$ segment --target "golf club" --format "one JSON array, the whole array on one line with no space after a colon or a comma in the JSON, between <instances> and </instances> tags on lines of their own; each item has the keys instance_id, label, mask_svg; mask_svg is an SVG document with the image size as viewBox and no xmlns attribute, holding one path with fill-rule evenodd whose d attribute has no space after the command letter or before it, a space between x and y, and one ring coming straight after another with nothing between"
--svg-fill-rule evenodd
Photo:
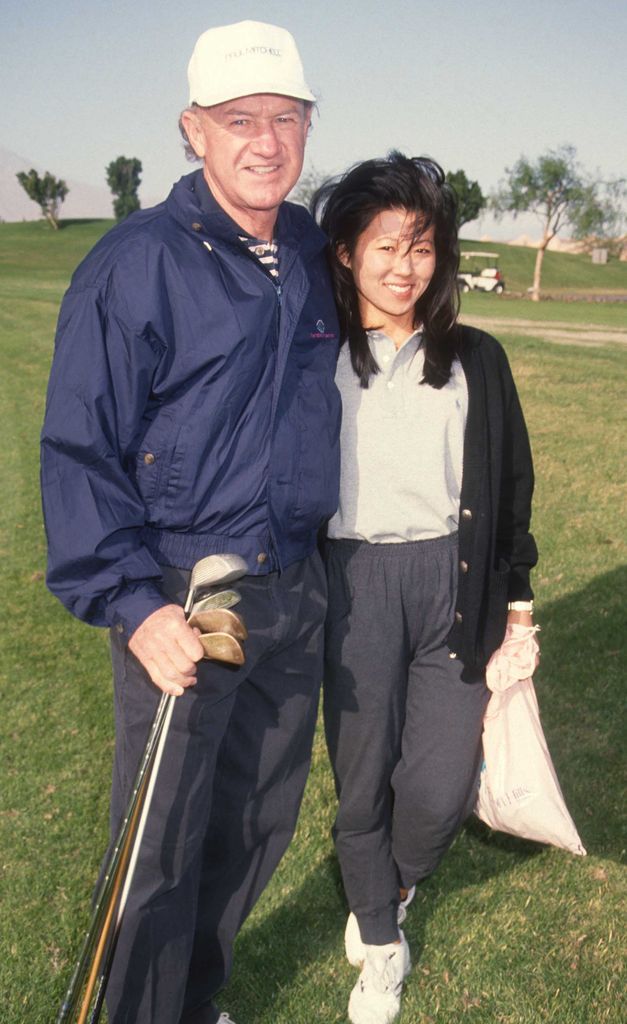
<instances>
[{"instance_id":1,"label":"golf club","mask_svg":"<svg viewBox=\"0 0 627 1024\"><path fill-rule=\"evenodd\" d=\"M217 608L230 608L241 601L241 594L237 590L229 588L225 589L216 587L207 590L202 597L193 603L190 612L191 616L201 611Z\"/></svg>"},{"instance_id":2,"label":"golf club","mask_svg":"<svg viewBox=\"0 0 627 1024\"><path fill-rule=\"evenodd\" d=\"M86 1024L89 1014L89 1024L96 1024L99 1019L122 918L132 879L176 697L164 693L159 703L135 780L127 809L97 892L91 919L69 987L57 1019L57 1024ZM188 614L197 596L213 584L227 582L242 577L247 571L246 563L238 555L209 555L195 564L191 572L184 610ZM218 641L207 656L240 665L243 661L243 653L239 642L232 634L221 632Z\"/></svg>"},{"instance_id":3,"label":"golf club","mask_svg":"<svg viewBox=\"0 0 627 1024\"><path fill-rule=\"evenodd\" d=\"M245 575L247 571L247 566L245 562L240 556L231 554L211 555L198 561L192 568L184 610L187 615L198 595L215 583L228 583Z\"/></svg>"},{"instance_id":4,"label":"golf club","mask_svg":"<svg viewBox=\"0 0 627 1024\"><path fill-rule=\"evenodd\" d=\"M244 663L245 657L240 642L231 634L224 632L218 632L216 633L209 633L198 637L204 651L204 657L211 660L216 660L228 662L235 665L240 665Z\"/></svg>"},{"instance_id":5,"label":"golf club","mask_svg":"<svg viewBox=\"0 0 627 1024\"><path fill-rule=\"evenodd\" d=\"M189 626L199 628L201 633L218 632L227 632L239 640L245 640L248 634L244 623L241 617L229 609L217 608L198 611L193 611L188 620Z\"/></svg>"}]
</instances>

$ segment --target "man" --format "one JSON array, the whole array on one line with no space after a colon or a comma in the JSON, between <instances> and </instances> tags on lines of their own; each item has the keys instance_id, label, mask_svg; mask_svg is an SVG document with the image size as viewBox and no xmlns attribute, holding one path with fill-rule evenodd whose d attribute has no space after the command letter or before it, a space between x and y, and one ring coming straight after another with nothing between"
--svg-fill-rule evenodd
<instances>
[{"instance_id":1,"label":"man","mask_svg":"<svg viewBox=\"0 0 627 1024\"><path fill-rule=\"evenodd\" d=\"M190 105L181 118L182 129L204 167L178 181L163 205L137 213L102 239L75 274L61 311L42 441L42 486L49 545L49 587L78 618L111 628L115 691L116 741L111 823L115 835L161 691L178 696L107 993L111 1024L212 1024L230 1019L213 1002L230 972L233 938L277 865L293 832L309 764L321 673L321 630L327 596L315 535L337 504L339 400L333 381L338 331L324 254L324 238L304 209L283 202L300 175L314 97L307 86L294 40L285 30L255 21L208 30L199 38L189 65ZM244 667L201 661L203 650L182 611L190 569L201 556L223 552L239 554L250 571L238 587L249 635Z\"/></svg>"}]
</instances>

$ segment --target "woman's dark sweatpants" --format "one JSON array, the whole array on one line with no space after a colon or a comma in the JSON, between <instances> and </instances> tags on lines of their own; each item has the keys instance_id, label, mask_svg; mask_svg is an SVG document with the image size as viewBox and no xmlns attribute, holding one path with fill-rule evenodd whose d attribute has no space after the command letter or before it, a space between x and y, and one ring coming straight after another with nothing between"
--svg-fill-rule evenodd
<instances>
[{"instance_id":1,"label":"woman's dark sweatpants","mask_svg":"<svg viewBox=\"0 0 627 1024\"><path fill-rule=\"evenodd\" d=\"M408 888L434 871L474 804L480 768L482 721L489 694L483 675L469 674L447 648L445 640L454 619L457 582L457 535L410 543L374 544L349 540L327 541L325 555L329 592L325 648L324 705L326 736L339 799L334 837L348 903L357 918L364 943L385 944L398 938L397 913L400 887Z\"/></svg>"},{"instance_id":2,"label":"woman's dark sweatpants","mask_svg":"<svg viewBox=\"0 0 627 1024\"><path fill-rule=\"evenodd\" d=\"M241 669L206 661L199 664L198 683L177 698L107 991L110 1024L215 1024L220 1014L213 1000L230 973L233 939L277 865L293 833L308 771L322 675L322 635L327 587L318 553L278 574L243 579L236 584L242 595L240 610L249 629L245 664ZM113 835L117 832L160 695L115 631L112 635L116 722L116 747L111 815ZM163 590L182 604L189 574L165 569Z\"/></svg>"}]
</instances>

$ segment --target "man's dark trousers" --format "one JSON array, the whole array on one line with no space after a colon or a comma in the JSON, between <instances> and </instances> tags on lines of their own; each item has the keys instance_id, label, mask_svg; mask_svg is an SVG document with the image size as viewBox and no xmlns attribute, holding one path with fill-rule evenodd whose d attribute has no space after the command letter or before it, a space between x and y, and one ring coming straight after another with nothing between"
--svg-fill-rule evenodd
<instances>
[{"instance_id":1,"label":"man's dark trousers","mask_svg":"<svg viewBox=\"0 0 627 1024\"><path fill-rule=\"evenodd\" d=\"M198 683L177 699L106 995L111 1024L214 1024L220 1015L212 999L229 977L234 937L274 871L293 834L309 767L322 671L322 630L326 605L326 582L318 553L278 574L245 578L236 584L242 595L240 610L249 631L245 665L239 668L204 661L199 666ZM116 746L111 815L113 836L117 832L160 695L119 636L112 632L116 722ZM168 595L182 604L190 574L166 568L163 587Z\"/></svg>"}]
</instances>

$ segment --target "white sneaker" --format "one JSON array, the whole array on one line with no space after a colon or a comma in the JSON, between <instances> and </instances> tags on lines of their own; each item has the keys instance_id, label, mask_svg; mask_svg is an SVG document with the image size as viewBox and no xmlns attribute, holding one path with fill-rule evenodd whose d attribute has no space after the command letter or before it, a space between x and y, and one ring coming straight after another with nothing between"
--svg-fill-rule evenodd
<instances>
[{"instance_id":1,"label":"white sneaker","mask_svg":"<svg viewBox=\"0 0 627 1024\"><path fill-rule=\"evenodd\" d=\"M228 1013L221 1013L221 1014L216 1024L236 1024L236 1022L230 1017Z\"/></svg>"},{"instance_id":2,"label":"white sneaker","mask_svg":"<svg viewBox=\"0 0 627 1024\"><path fill-rule=\"evenodd\" d=\"M364 964L359 978L351 993L348 1006L348 1015L352 1024L391 1024L400 1012L401 996L403 983L411 968L409 948L402 931L399 930L400 942L380 946L366 945Z\"/></svg>"},{"instance_id":3,"label":"white sneaker","mask_svg":"<svg viewBox=\"0 0 627 1024\"><path fill-rule=\"evenodd\" d=\"M362 941L358 923L355 915L351 912L348 917L346 925L344 939L346 958L351 965L357 967L362 967L365 957L365 946Z\"/></svg>"},{"instance_id":4,"label":"white sneaker","mask_svg":"<svg viewBox=\"0 0 627 1024\"><path fill-rule=\"evenodd\" d=\"M354 914L350 912L345 929L345 949L347 960L352 966L362 967L365 956L365 946L362 940L357 920ZM414 885L408 892L406 898L399 903L397 917L397 921L399 925L403 924L407 915L407 908L415 896L416 888Z\"/></svg>"},{"instance_id":5,"label":"white sneaker","mask_svg":"<svg viewBox=\"0 0 627 1024\"><path fill-rule=\"evenodd\" d=\"M414 898L416 891L416 887L414 884L407 892L405 899L400 901L398 909L398 924L401 925L405 921L407 914L407 909Z\"/></svg>"}]
</instances>

